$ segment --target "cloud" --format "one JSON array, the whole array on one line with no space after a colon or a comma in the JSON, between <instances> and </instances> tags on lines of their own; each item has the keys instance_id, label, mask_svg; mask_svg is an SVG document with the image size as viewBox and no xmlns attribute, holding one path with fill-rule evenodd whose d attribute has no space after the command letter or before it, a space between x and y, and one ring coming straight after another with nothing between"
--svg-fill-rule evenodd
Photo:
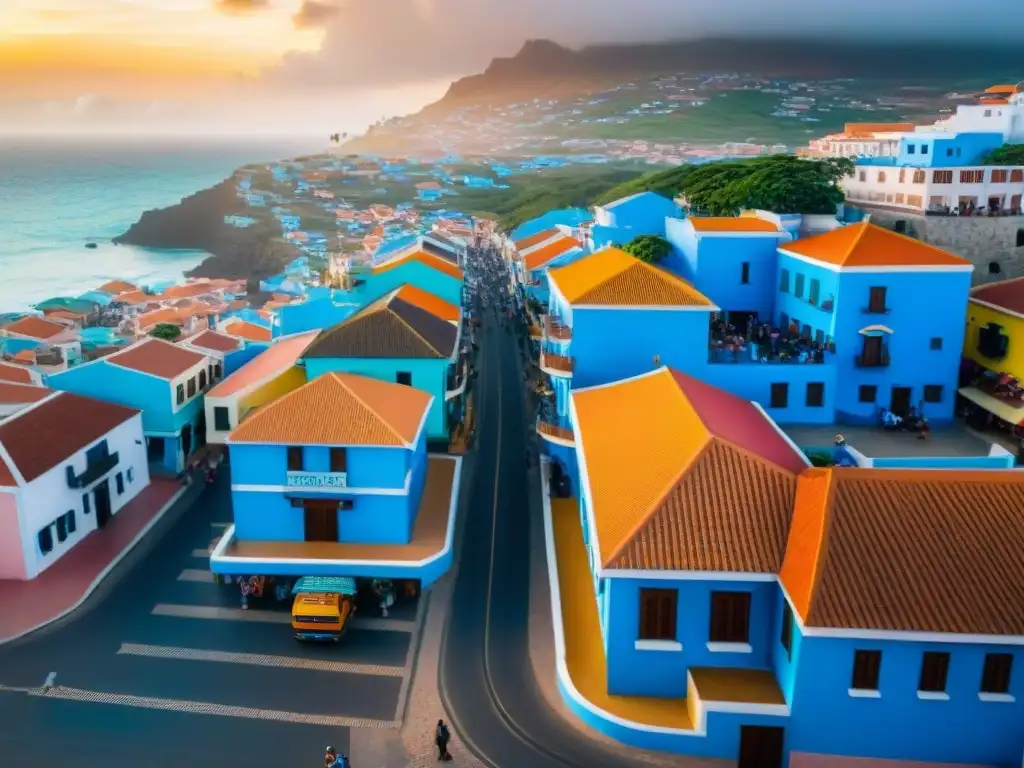
<instances>
[{"instance_id":1,"label":"cloud","mask_svg":"<svg viewBox=\"0 0 1024 768\"><path fill-rule=\"evenodd\" d=\"M234 14L243 14L263 10L269 7L269 0L216 0L215 4L217 9L225 13Z\"/></svg>"},{"instance_id":2,"label":"cloud","mask_svg":"<svg viewBox=\"0 0 1024 768\"><path fill-rule=\"evenodd\" d=\"M303 29L320 27L324 26L340 12L340 7L336 2L317 0L305 0L299 10L293 17L293 22L296 28Z\"/></svg>"}]
</instances>

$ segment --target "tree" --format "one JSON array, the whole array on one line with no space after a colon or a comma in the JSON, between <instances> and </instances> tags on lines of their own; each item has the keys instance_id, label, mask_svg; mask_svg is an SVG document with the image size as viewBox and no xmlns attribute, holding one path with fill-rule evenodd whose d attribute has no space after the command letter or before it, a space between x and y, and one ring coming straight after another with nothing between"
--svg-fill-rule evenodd
<instances>
[{"instance_id":1,"label":"tree","mask_svg":"<svg viewBox=\"0 0 1024 768\"><path fill-rule=\"evenodd\" d=\"M1024 144L1004 144L1004 145L987 153L982 160L982 165L1015 166L1020 166L1024 165Z\"/></svg>"},{"instance_id":2,"label":"tree","mask_svg":"<svg viewBox=\"0 0 1024 768\"><path fill-rule=\"evenodd\" d=\"M760 209L778 213L832 214L845 198L838 182L853 171L853 162L844 158L810 160L788 155L774 155L767 157L707 164L698 167L682 179L682 193L690 212L715 216L734 216L744 209Z\"/></svg>"},{"instance_id":3,"label":"tree","mask_svg":"<svg viewBox=\"0 0 1024 768\"><path fill-rule=\"evenodd\" d=\"M656 264L660 262L668 255L672 248L671 244L665 239L656 235L639 235L627 244L623 246L623 250L640 260L649 264Z\"/></svg>"},{"instance_id":4,"label":"tree","mask_svg":"<svg viewBox=\"0 0 1024 768\"><path fill-rule=\"evenodd\" d=\"M181 334L181 328L172 324L161 323L155 326L150 332L149 336L173 342L177 340Z\"/></svg>"}]
</instances>

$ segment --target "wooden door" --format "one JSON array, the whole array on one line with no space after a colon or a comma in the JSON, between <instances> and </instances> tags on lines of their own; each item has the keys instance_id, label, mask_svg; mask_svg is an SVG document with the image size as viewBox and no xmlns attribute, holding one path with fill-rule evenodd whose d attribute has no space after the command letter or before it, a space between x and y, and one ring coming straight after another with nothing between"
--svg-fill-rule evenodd
<instances>
[{"instance_id":1,"label":"wooden door","mask_svg":"<svg viewBox=\"0 0 1024 768\"><path fill-rule=\"evenodd\" d=\"M880 365L882 358L883 344L883 340L881 336L865 336L864 339L862 358L863 365L868 366L875 366Z\"/></svg>"},{"instance_id":2,"label":"wooden door","mask_svg":"<svg viewBox=\"0 0 1024 768\"><path fill-rule=\"evenodd\" d=\"M327 503L316 501L307 501L304 506L305 542L326 542L337 543L339 539L338 522L338 506L336 502Z\"/></svg>"},{"instance_id":3,"label":"wooden door","mask_svg":"<svg viewBox=\"0 0 1024 768\"><path fill-rule=\"evenodd\" d=\"M780 727L756 726L741 726L738 768L782 768L784 760L784 729Z\"/></svg>"},{"instance_id":4,"label":"wooden door","mask_svg":"<svg viewBox=\"0 0 1024 768\"><path fill-rule=\"evenodd\" d=\"M907 416L911 407L911 389L906 387L892 387L891 396L890 410L897 415L903 417Z\"/></svg>"}]
</instances>

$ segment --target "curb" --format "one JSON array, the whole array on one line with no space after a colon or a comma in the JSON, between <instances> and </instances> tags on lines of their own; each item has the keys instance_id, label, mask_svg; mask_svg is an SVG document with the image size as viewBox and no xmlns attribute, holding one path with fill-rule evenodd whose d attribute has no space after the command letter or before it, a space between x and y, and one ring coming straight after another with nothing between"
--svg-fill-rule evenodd
<instances>
[{"instance_id":1,"label":"curb","mask_svg":"<svg viewBox=\"0 0 1024 768\"><path fill-rule=\"evenodd\" d=\"M36 625L17 634L0 639L0 646L12 643L59 621L65 618L80 608L92 595L109 575L123 560L150 532L162 519L167 512L186 494L191 486L185 485L178 489L175 493L160 509L149 522L145 525L119 554L109 562L90 584L74 604L60 613Z\"/></svg>"}]
</instances>

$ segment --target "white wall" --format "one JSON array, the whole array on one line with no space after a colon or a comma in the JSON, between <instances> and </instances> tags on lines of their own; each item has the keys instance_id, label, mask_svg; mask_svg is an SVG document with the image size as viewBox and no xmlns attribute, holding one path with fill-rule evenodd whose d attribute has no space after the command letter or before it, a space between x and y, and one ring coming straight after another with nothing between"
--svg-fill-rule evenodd
<instances>
[{"instance_id":1,"label":"white wall","mask_svg":"<svg viewBox=\"0 0 1024 768\"><path fill-rule=\"evenodd\" d=\"M86 469L86 450L101 441L95 441L71 457L24 486L22 490L19 517L22 542L28 578L33 578L51 565L96 528L95 502L90 493L105 479L109 482L111 506L113 516L150 483L148 464L141 414L137 414L106 435L109 451L119 453L119 463L111 472L84 489L72 489L68 487L66 466L72 464L77 475ZM44 556L39 549L38 534L43 527L54 524L57 518L70 510L75 510L76 531L60 543L53 526L53 550ZM115 477L119 471L124 477L124 493L118 496ZM90 513L84 514L83 495L90 494ZM133 480L129 482L127 476L128 468L132 469Z\"/></svg>"},{"instance_id":2,"label":"white wall","mask_svg":"<svg viewBox=\"0 0 1024 768\"><path fill-rule=\"evenodd\" d=\"M1016 169L1010 167L1000 168L978 166L968 167L914 169L910 168L857 165L853 176L842 179L841 185L851 203L866 202L917 211L926 210L933 197L942 197L950 207L956 207L961 196L977 198L979 206L985 206L990 195L1004 197L1003 205L1009 208L1013 195L1024 195L1024 182L1010 182L994 183L990 181L993 170L1005 170L1009 172ZM960 181L960 172L966 170L983 170L985 182L980 183L965 183ZM938 185L932 180L935 171L952 171L952 183ZM924 170L925 183L913 183L915 170ZM912 205L907 201L910 196L921 197L921 206ZM897 201L896 194L904 194L903 203ZM864 181L859 180L861 171L866 175ZM902 170L904 175L904 182L898 181ZM884 174L884 180L879 180L879 174Z\"/></svg>"}]
</instances>

